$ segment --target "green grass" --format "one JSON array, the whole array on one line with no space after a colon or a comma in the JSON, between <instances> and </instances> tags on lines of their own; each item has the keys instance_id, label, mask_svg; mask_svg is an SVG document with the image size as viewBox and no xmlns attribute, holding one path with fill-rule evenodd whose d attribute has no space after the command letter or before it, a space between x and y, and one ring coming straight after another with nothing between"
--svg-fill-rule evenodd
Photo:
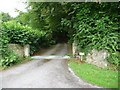
<instances>
[{"instance_id":1,"label":"green grass","mask_svg":"<svg viewBox=\"0 0 120 90\"><path fill-rule=\"evenodd\" d=\"M105 68L99 68L91 64L84 63L80 63L72 62L70 64L70 68L72 68L72 69L75 73L75 74L86 81L99 86L109 88L118 88L118 71L109 70Z\"/></svg>"}]
</instances>

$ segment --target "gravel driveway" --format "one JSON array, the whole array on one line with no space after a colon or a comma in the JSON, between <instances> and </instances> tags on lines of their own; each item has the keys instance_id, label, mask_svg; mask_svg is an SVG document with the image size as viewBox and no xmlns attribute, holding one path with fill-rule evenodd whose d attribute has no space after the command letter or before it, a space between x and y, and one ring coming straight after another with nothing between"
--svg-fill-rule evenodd
<instances>
[{"instance_id":1,"label":"gravel driveway","mask_svg":"<svg viewBox=\"0 0 120 90\"><path fill-rule=\"evenodd\" d=\"M43 59L35 59L33 60L28 62L17 66L13 68L7 69L9 70L5 70L1 72L0 73L0 81L3 81L0 84L1 86L2 84L2 88L99 88L99 87L86 82L84 80L80 79L79 79L74 75L70 71L68 68L67 60L63 59L58 59L60 60L55 59L51 60ZM57 44L57 45L44 54L43 56L51 55L62 56L66 54L67 54L67 45L65 44Z\"/></svg>"}]
</instances>

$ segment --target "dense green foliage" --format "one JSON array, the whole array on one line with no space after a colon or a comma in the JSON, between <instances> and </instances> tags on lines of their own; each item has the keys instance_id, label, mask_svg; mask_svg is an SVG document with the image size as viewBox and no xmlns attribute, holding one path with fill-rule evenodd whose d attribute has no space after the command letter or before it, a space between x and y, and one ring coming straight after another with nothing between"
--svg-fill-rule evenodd
<instances>
[{"instance_id":1,"label":"dense green foliage","mask_svg":"<svg viewBox=\"0 0 120 90\"><path fill-rule=\"evenodd\" d=\"M85 3L75 2L77 3L71 2L73 3L67 2L63 2L55 3L49 2L51 3L39 2L39 3L34 2L33 4L33 2L28 4L32 8L27 10L29 11L26 16L30 15L29 17L31 18L28 18L33 20L28 20L30 25L33 27L37 28L41 28L44 30L48 30L52 37L59 42L59 40L65 41L64 40L66 38L65 42L66 41L69 39L71 39L69 41L71 44L74 40L75 41L78 47L78 50L87 54L89 52L94 48L98 49L99 50L106 50L110 53L110 57L105 60L107 60L111 63L118 65L120 61L118 55L119 57L119 42L120 44L119 38L120 34L118 32L120 28L118 27L119 25L118 18L119 18L118 14L119 8L118 9L119 5L118 3Z\"/></svg>"},{"instance_id":2,"label":"dense green foliage","mask_svg":"<svg viewBox=\"0 0 120 90\"><path fill-rule=\"evenodd\" d=\"M8 13L0 12L0 20L3 22L9 21L13 19Z\"/></svg>"},{"instance_id":3,"label":"dense green foliage","mask_svg":"<svg viewBox=\"0 0 120 90\"><path fill-rule=\"evenodd\" d=\"M20 61L19 57L12 51L7 49L7 46L10 39L7 35L7 33L3 31L3 27L1 24L0 28L1 32L0 33L0 42L1 40L0 45L0 55L1 53L0 58L0 66L4 67L5 68L9 66L11 66L16 63Z\"/></svg>"},{"instance_id":4,"label":"dense green foliage","mask_svg":"<svg viewBox=\"0 0 120 90\"><path fill-rule=\"evenodd\" d=\"M76 14L76 16L78 21L77 25L75 22L75 26L78 26L74 28L78 29L77 30L77 34L75 35L75 39L78 40L78 39L81 40L81 45L79 45L80 47L84 49L84 48L91 47L99 49L106 49L110 51L114 51L118 50L118 41L119 43L118 36L119 36L118 29L119 31L118 24L119 24L118 21L118 16L116 15L118 10L117 11L118 7L119 6L113 4L110 5L110 4L97 5L92 4L89 6L86 4L84 4L82 5L86 7L84 9L80 8L82 10L80 11ZM108 11L104 10L104 9L109 6L110 8L111 6L110 10L111 12L108 15ZM98 9L99 10L92 11L92 6L94 5L94 9ZM113 13L112 11L115 10L117 10ZM113 5L115 6L113 8L112 5ZM102 6L106 6L105 8Z\"/></svg>"},{"instance_id":5,"label":"dense green foliage","mask_svg":"<svg viewBox=\"0 0 120 90\"><path fill-rule=\"evenodd\" d=\"M66 34L69 33L65 30L63 28L61 24L61 19L64 15L65 17L65 11L64 11L62 6L61 3L54 3L38 2L31 2L33 3L29 3L28 12L29 13L25 13L21 14L20 18L25 19L22 23L26 23L30 26L36 29L37 27L37 29L41 29L45 31L49 32L49 34L51 34L52 39L57 41L58 42L62 42L67 41L68 37L66 37ZM30 6L30 10L29 8Z\"/></svg>"},{"instance_id":6,"label":"dense green foliage","mask_svg":"<svg viewBox=\"0 0 120 90\"><path fill-rule=\"evenodd\" d=\"M81 78L91 83L102 87L111 88L118 88L118 71L109 70L105 68L98 68L98 67L91 64L81 63L83 64L79 63L74 62L70 63L70 65L71 69L72 68L76 75L77 75Z\"/></svg>"},{"instance_id":7,"label":"dense green foliage","mask_svg":"<svg viewBox=\"0 0 120 90\"><path fill-rule=\"evenodd\" d=\"M5 48L4 51L6 52L2 52L2 56L0 58L1 59L0 62L0 67L1 65L4 69L5 68L9 66L11 66L21 61L21 60L17 54L16 54L11 50L9 50Z\"/></svg>"},{"instance_id":8,"label":"dense green foliage","mask_svg":"<svg viewBox=\"0 0 120 90\"><path fill-rule=\"evenodd\" d=\"M32 48L31 47L32 51L31 49L32 53L31 54L35 51L40 49L41 47L46 46L50 43L49 42L50 38L47 37L50 35L47 35L47 32L38 30L34 30L30 27L26 26L23 26L19 23L13 22L15 21L11 21L9 22L5 22L1 25L3 25L3 30L6 34L8 38L9 36L10 41L9 39L9 43L15 43L23 45L28 44L30 44Z\"/></svg>"},{"instance_id":9,"label":"dense green foliage","mask_svg":"<svg viewBox=\"0 0 120 90\"><path fill-rule=\"evenodd\" d=\"M19 12L19 15L14 18L13 20L20 23L20 24L24 25L28 25L29 21L27 18L29 18L29 16L27 12L16 11Z\"/></svg>"},{"instance_id":10,"label":"dense green foliage","mask_svg":"<svg viewBox=\"0 0 120 90\"><path fill-rule=\"evenodd\" d=\"M14 53L14 52L8 50L7 48L7 44L10 43L19 44L21 45L30 44L30 54L36 53L35 52L40 50L41 46L42 47L48 46L51 42L51 39L47 33L48 32L38 30L34 30L30 27L21 25L20 23L16 23L15 21L10 21L8 22L3 22L2 25L2 29L1 27L2 33L1 31L2 36L1 41L2 45L1 46L2 57L0 58L2 58L1 63L6 66L10 66L12 62L13 65L15 61L16 62L18 58Z\"/></svg>"},{"instance_id":11,"label":"dense green foliage","mask_svg":"<svg viewBox=\"0 0 120 90\"><path fill-rule=\"evenodd\" d=\"M95 48L99 50L107 50L111 55L110 57L105 60L107 60L111 63L118 65L120 63L119 56L120 55L119 50L120 50L119 46L120 40L119 42L120 35L119 30L120 28L117 26L119 26L118 15L119 4L117 3L103 3L99 4L95 3L81 3L79 4L73 4L71 5L75 7L73 8L76 10L72 10L75 12L75 16L74 14L72 18L71 16L71 20L65 18L62 20L62 24L67 27L72 28L75 30L74 34L72 34L72 41L75 41L78 47L78 50L82 52L85 52L86 54L91 51L91 50Z\"/></svg>"}]
</instances>

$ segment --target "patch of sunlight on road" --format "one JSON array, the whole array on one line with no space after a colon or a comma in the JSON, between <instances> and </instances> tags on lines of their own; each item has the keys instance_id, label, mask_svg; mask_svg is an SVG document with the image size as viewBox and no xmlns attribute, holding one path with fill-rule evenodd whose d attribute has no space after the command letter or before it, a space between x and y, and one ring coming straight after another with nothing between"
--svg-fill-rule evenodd
<instances>
[{"instance_id":1,"label":"patch of sunlight on road","mask_svg":"<svg viewBox=\"0 0 120 90\"><path fill-rule=\"evenodd\" d=\"M55 56L51 55L53 56L33 56L30 58L35 59L70 59L70 56Z\"/></svg>"}]
</instances>

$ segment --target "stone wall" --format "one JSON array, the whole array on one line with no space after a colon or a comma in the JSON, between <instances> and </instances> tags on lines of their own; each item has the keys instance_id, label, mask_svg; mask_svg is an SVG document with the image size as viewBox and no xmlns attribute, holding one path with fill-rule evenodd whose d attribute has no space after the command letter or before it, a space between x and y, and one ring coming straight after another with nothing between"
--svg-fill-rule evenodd
<instances>
[{"instance_id":1,"label":"stone wall","mask_svg":"<svg viewBox=\"0 0 120 90\"><path fill-rule=\"evenodd\" d=\"M24 45L24 56L30 56L30 45L26 44L28 45Z\"/></svg>"},{"instance_id":2,"label":"stone wall","mask_svg":"<svg viewBox=\"0 0 120 90\"><path fill-rule=\"evenodd\" d=\"M29 56L30 48L30 47L31 46L27 45L22 46L18 44L8 44L8 49L14 51L15 54L19 55L19 57Z\"/></svg>"},{"instance_id":3,"label":"stone wall","mask_svg":"<svg viewBox=\"0 0 120 90\"><path fill-rule=\"evenodd\" d=\"M103 50L97 51L99 50L93 49L90 54L89 52L88 55L86 57L86 61L87 63L91 63L99 67L104 67L108 66L108 62L103 60L109 56L109 53L107 51Z\"/></svg>"},{"instance_id":4,"label":"stone wall","mask_svg":"<svg viewBox=\"0 0 120 90\"><path fill-rule=\"evenodd\" d=\"M77 50L77 48L75 42L72 44L72 52L74 56Z\"/></svg>"},{"instance_id":5,"label":"stone wall","mask_svg":"<svg viewBox=\"0 0 120 90\"><path fill-rule=\"evenodd\" d=\"M89 52L88 55L86 57L86 61L84 62L89 63L91 63L99 67L104 67L108 66L109 63L106 61L103 60L107 57L109 57L109 53L107 51L103 50L97 51L99 50L93 49L90 54ZM80 58L82 61L82 57L84 54L84 52L77 51L77 48L75 42L74 42L72 46L72 51L74 56L76 56L76 58Z\"/></svg>"}]
</instances>

